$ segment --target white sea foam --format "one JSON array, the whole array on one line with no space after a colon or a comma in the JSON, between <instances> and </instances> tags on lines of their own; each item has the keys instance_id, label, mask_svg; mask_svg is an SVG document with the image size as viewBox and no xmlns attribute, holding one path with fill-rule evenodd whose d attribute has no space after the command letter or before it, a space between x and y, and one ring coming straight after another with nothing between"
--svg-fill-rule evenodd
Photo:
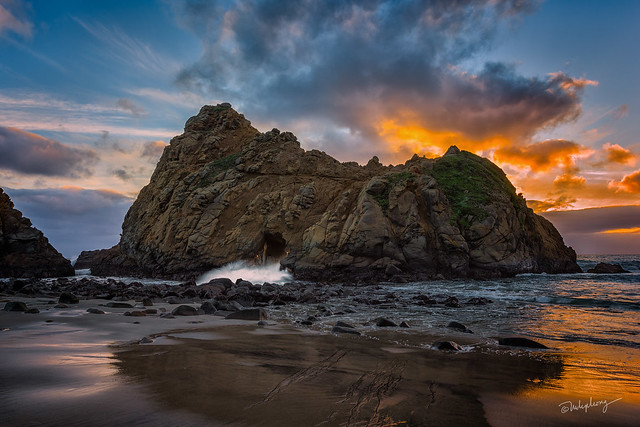
<instances>
[{"instance_id":1,"label":"white sea foam","mask_svg":"<svg viewBox=\"0 0 640 427\"><path fill-rule=\"evenodd\" d=\"M215 278L228 278L234 282L239 279L246 280L254 284L261 284L266 282L273 283L285 283L293 280L292 275L284 270L280 270L280 265L277 263L266 265L248 265L246 262L240 261L228 264L220 268L214 269L204 274L197 280L197 284L201 284L206 283Z\"/></svg>"}]
</instances>

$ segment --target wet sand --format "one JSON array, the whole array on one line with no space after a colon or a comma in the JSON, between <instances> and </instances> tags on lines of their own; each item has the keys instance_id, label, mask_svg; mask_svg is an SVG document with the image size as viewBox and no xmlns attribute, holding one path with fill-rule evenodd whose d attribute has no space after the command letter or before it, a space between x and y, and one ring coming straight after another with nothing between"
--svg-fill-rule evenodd
<instances>
[{"instance_id":1,"label":"wet sand","mask_svg":"<svg viewBox=\"0 0 640 427\"><path fill-rule=\"evenodd\" d=\"M45 298L28 301L41 309L40 315L0 311L0 419L3 425L441 425L635 425L640 406L637 391L615 386L623 383L612 381L609 389L574 368L586 362L561 351L502 350L488 347L472 336L455 339L468 350L460 353L440 352L429 348L434 341L444 339L424 332L377 330L363 336L329 335L274 322L262 327L253 322L225 320L218 316L194 316L165 319L156 316L124 317L124 310L101 307L107 315L88 314L85 309L105 303L101 300L89 300L67 309L53 309ZM585 400L621 399L602 411L604 405L561 413L561 404L566 401L585 404ZM153 308L174 308L160 303Z\"/></svg>"}]
</instances>

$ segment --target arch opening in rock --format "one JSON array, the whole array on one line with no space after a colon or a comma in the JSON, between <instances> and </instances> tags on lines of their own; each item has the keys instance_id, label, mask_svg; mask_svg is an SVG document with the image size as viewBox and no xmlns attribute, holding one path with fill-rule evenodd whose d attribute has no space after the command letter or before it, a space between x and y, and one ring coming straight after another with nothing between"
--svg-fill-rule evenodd
<instances>
[{"instance_id":1,"label":"arch opening in rock","mask_svg":"<svg viewBox=\"0 0 640 427\"><path fill-rule=\"evenodd\" d=\"M287 255L287 243L281 233L264 233L264 241L261 265L278 262Z\"/></svg>"}]
</instances>

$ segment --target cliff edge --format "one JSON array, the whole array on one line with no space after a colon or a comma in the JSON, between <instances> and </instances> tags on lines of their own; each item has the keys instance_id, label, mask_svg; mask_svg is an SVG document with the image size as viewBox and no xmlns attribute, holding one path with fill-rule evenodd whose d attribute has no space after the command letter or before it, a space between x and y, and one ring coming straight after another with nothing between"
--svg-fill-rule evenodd
<instances>
[{"instance_id":1,"label":"cliff edge","mask_svg":"<svg viewBox=\"0 0 640 427\"><path fill-rule=\"evenodd\" d=\"M74 271L71 262L62 256L49 242L41 231L32 226L31 221L27 218L23 217L21 212L15 209L13 203L7 194L0 187L0 277L49 277L74 276Z\"/></svg>"},{"instance_id":2,"label":"cliff edge","mask_svg":"<svg viewBox=\"0 0 640 427\"><path fill-rule=\"evenodd\" d=\"M342 281L355 278L367 280L424 279L439 277L500 277L523 273L556 273L580 271L574 251L564 245L562 238L550 222L532 212L500 169L488 160L452 146L442 158L430 159L415 155L403 165L383 166L375 156L364 167L352 162L342 163L318 150L305 151L292 133L277 130L261 133L227 103L214 106L206 106L186 123L184 133L174 138L166 148L147 186L143 189L125 217L121 241L116 247L101 252L92 268L94 274L132 274L188 278L233 261L279 262L301 279Z\"/></svg>"}]
</instances>

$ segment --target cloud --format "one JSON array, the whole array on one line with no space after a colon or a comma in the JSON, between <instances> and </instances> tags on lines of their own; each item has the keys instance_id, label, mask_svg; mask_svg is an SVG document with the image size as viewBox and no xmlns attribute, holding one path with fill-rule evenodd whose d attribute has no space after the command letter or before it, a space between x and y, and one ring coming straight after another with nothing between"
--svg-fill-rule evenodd
<instances>
[{"instance_id":1,"label":"cloud","mask_svg":"<svg viewBox=\"0 0 640 427\"><path fill-rule=\"evenodd\" d=\"M124 169L120 168L122 169L117 169L113 171L113 175L123 180L124 181L128 181L132 179L133 177L131 174Z\"/></svg>"},{"instance_id":2,"label":"cloud","mask_svg":"<svg viewBox=\"0 0 640 427\"><path fill-rule=\"evenodd\" d=\"M627 104L623 104L618 107L613 113L614 118L619 119L623 118L623 117L627 116L629 109L628 105Z\"/></svg>"},{"instance_id":3,"label":"cloud","mask_svg":"<svg viewBox=\"0 0 640 427\"><path fill-rule=\"evenodd\" d=\"M129 113L134 117L137 118L143 117L147 115L147 113L144 108L137 105L134 102L127 98L121 98L116 101L116 107Z\"/></svg>"},{"instance_id":4,"label":"cloud","mask_svg":"<svg viewBox=\"0 0 640 427\"><path fill-rule=\"evenodd\" d=\"M512 165L519 166L529 167L536 171L547 171L557 167L565 169L569 169L573 168L574 162L574 156L579 155L586 149L575 142L559 139L551 139L534 143L521 147L516 146L499 148L495 153L494 158L497 162L508 163Z\"/></svg>"},{"instance_id":5,"label":"cloud","mask_svg":"<svg viewBox=\"0 0 640 427\"><path fill-rule=\"evenodd\" d=\"M141 156L151 159L149 160L157 161L162 154L164 149L167 145L164 141L149 141L144 144Z\"/></svg>"},{"instance_id":6,"label":"cloud","mask_svg":"<svg viewBox=\"0 0 640 427\"><path fill-rule=\"evenodd\" d=\"M623 177L621 181L614 181L609 182L609 188L617 192L621 192L636 193L640 194L640 169L635 171L630 174Z\"/></svg>"},{"instance_id":7,"label":"cloud","mask_svg":"<svg viewBox=\"0 0 640 427\"><path fill-rule=\"evenodd\" d=\"M118 62L134 66L148 73L163 75L176 72L179 68L176 62L169 58L153 50L150 45L128 34L120 28L116 27L108 27L98 22L88 22L76 17L72 17L78 24L92 36L103 44L107 48L102 50L102 55L107 55Z\"/></svg>"},{"instance_id":8,"label":"cloud","mask_svg":"<svg viewBox=\"0 0 640 427\"><path fill-rule=\"evenodd\" d=\"M27 17L24 2L13 0L2 0L0 3L0 37L5 33L12 32L27 38L30 38L33 34L33 24Z\"/></svg>"},{"instance_id":9,"label":"cloud","mask_svg":"<svg viewBox=\"0 0 640 427\"><path fill-rule=\"evenodd\" d=\"M565 174L558 176L554 179L554 186L560 189L566 190L567 189L576 189L584 187L586 183L586 179L581 176L572 175L571 173L565 173Z\"/></svg>"},{"instance_id":10,"label":"cloud","mask_svg":"<svg viewBox=\"0 0 640 427\"><path fill-rule=\"evenodd\" d=\"M452 142L471 151L527 143L537 131L574 119L581 113L580 102L584 88L597 82L560 73L530 78L519 75L513 66L501 63L487 63L477 73L461 69L461 64L490 48L502 30L536 8L533 2L487 0L427 3L416 1L291 2L285 7L275 1L255 1L211 3L187 0L174 7L184 27L190 29L202 40L204 52L199 61L183 70L177 79L180 86L193 92L232 102L241 111L260 122L275 121L295 131L301 138L319 141L324 148L343 157L353 153L385 154L390 159L412 152L441 152ZM323 139L323 127L327 124L336 129L345 130L344 137L338 141ZM323 125L305 126L303 134L295 127L312 117Z\"/></svg>"},{"instance_id":11,"label":"cloud","mask_svg":"<svg viewBox=\"0 0 640 427\"><path fill-rule=\"evenodd\" d=\"M537 213L553 211L560 210L565 210L572 207L572 204L578 201L574 198L566 195L563 195L555 199L548 199L543 201L535 200L527 200L527 206L532 209Z\"/></svg>"},{"instance_id":12,"label":"cloud","mask_svg":"<svg viewBox=\"0 0 640 427\"><path fill-rule=\"evenodd\" d=\"M14 127L22 129L59 132L90 133L101 135L106 131L111 135L123 135L150 138L170 138L179 133L179 128L173 129L133 126L126 126L121 123L129 117L112 104L108 106L96 104L83 104L62 100L42 93L24 92L19 92L12 95L0 94L0 126Z\"/></svg>"},{"instance_id":13,"label":"cloud","mask_svg":"<svg viewBox=\"0 0 640 427\"><path fill-rule=\"evenodd\" d=\"M553 223L561 234L567 244L574 247L579 254L635 254L640 253L640 236L637 231L640 227L640 206L614 206L606 207L567 211L547 212L541 214Z\"/></svg>"},{"instance_id":14,"label":"cloud","mask_svg":"<svg viewBox=\"0 0 640 427\"><path fill-rule=\"evenodd\" d=\"M97 154L91 150L72 147L53 140L48 139L32 133L13 128L0 127L0 168L7 169L26 174L36 174L50 176L57 176L78 177L89 176L93 173L90 168L98 159Z\"/></svg>"},{"instance_id":15,"label":"cloud","mask_svg":"<svg viewBox=\"0 0 640 427\"><path fill-rule=\"evenodd\" d=\"M64 187L62 188L30 189L15 189L5 188L15 205L26 217L30 218L35 226L40 229L55 247L68 258L76 256L83 250L101 249L110 247L118 242L121 230L121 224L128 209L133 202L133 198L117 192L108 190L90 190L77 187Z\"/></svg>"},{"instance_id":16,"label":"cloud","mask_svg":"<svg viewBox=\"0 0 640 427\"><path fill-rule=\"evenodd\" d=\"M605 143L602 148L605 152L607 157L607 161L611 163L615 163L631 165L635 164L636 160L635 155L630 150L623 147L617 144Z\"/></svg>"}]
</instances>

